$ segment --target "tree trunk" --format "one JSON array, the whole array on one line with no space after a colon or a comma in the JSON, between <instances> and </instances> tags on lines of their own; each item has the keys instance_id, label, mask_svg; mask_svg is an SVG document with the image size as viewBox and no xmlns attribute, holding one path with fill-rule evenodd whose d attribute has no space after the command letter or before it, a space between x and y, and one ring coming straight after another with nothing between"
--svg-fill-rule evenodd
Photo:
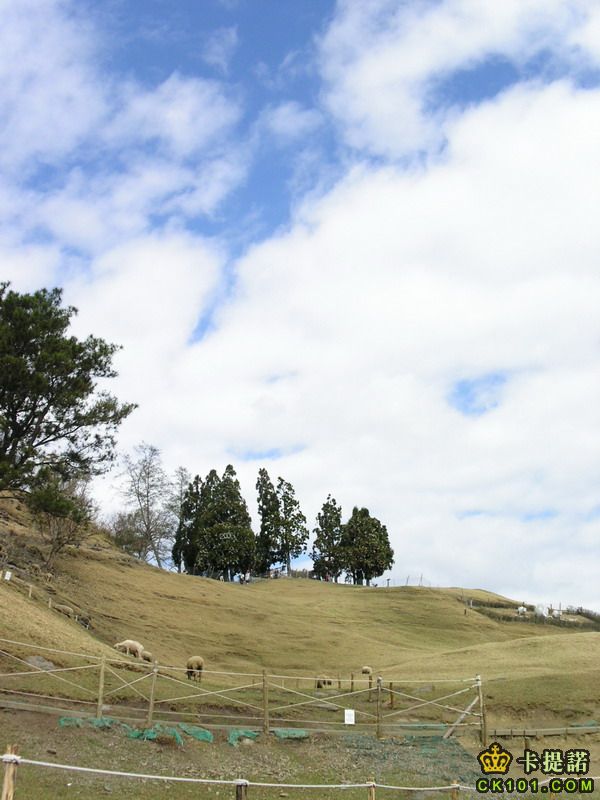
<instances>
[{"instance_id":1,"label":"tree trunk","mask_svg":"<svg viewBox=\"0 0 600 800\"><path fill-rule=\"evenodd\" d=\"M156 561L157 566L161 569L163 568L160 556L159 555L158 550L154 543L155 542L151 542L151 550L154 557Z\"/></svg>"}]
</instances>

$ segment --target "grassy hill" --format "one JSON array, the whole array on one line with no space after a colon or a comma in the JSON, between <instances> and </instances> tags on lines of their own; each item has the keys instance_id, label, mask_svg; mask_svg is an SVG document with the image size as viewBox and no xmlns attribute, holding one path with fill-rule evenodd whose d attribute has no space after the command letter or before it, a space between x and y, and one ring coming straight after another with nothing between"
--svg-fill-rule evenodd
<instances>
[{"instance_id":1,"label":"grassy hill","mask_svg":"<svg viewBox=\"0 0 600 800\"><path fill-rule=\"evenodd\" d=\"M486 604L505 605L508 610L517 603L484 591L414 587L368 589L299 579L262 581L243 586L162 571L134 561L98 535L58 560L55 578L49 583L31 567L42 547L23 509L11 500L0 504L0 541L24 583L0 582L0 638L91 654L114 653L110 645L124 638L139 639L160 663L183 666L189 654L203 654L208 670L220 670L313 675L324 673L347 678L367 663L387 681L483 675L490 717L499 722L520 717L569 719L592 717L600 713L600 634L584 620L572 628L495 619L486 614ZM89 631L47 607L48 596L91 617L93 627ZM474 599L475 607L466 612L462 596ZM26 583L34 585L32 599L27 596Z\"/></svg>"}]
</instances>

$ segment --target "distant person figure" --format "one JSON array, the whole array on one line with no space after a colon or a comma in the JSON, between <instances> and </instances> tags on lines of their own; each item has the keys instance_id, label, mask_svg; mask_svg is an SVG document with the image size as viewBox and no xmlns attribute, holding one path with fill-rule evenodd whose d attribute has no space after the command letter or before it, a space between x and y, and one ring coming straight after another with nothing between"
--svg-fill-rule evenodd
<instances>
[{"instance_id":1,"label":"distant person figure","mask_svg":"<svg viewBox=\"0 0 600 800\"><path fill-rule=\"evenodd\" d=\"M250 583L250 571L246 571L244 578L245 582L246 583Z\"/></svg>"}]
</instances>

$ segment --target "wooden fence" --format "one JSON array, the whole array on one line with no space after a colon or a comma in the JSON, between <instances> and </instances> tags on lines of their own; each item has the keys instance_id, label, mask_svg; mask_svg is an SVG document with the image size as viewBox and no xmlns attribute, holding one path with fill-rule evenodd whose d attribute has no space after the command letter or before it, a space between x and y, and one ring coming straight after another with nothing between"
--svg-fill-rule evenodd
<instances>
[{"instance_id":1,"label":"wooden fence","mask_svg":"<svg viewBox=\"0 0 600 800\"><path fill-rule=\"evenodd\" d=\"M64 715L98 718L106 716L149 728L154 722L195 721L212 728L247 728L267 733L279 728L303 729L332 733L354 730L373 734L379 738L390 735L435 733L448 737L466 728L478 729L482 743L487 743L486 720L482 683L479 677L463 679L410 680L402 678L386 679L380 676L350 676L324 679L317 676L273 674L267 671L247 673L203 670L201 682L187 679L185 668L140 662L119 657L97 656L39 647L31 644L0 639L0 705L17 709L42 711ZM44 659L47 655L68 665L60 667Z\"/></svg>"}]
</instances>

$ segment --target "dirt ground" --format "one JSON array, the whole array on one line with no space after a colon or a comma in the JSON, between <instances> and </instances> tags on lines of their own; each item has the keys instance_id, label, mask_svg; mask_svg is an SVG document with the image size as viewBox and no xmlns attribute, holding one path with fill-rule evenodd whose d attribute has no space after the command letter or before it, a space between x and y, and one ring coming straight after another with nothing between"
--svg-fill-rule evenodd
<instances>
[{"instance_id":1,"label":"dirt ground","mask_svg":"<svg viewBox=\"0 0 600 800\"><path fill-rule=\"evenodd\" d=\"M51 715L3 710L0 714L0 743L17 744L21 755L34 760L140 773L225 780L244 779L272 783L360 783L374 780L380 783L419 787L446 785L455 781L472 786L481 774L476 757L480 747L476 738L444 741L438 737L393 738L380 741L370 736L354 733L331 736L313 734L306 740L278 740L261 736L255 743L244 739L236 746L228 745L226 731L216 732L214 743L199 742L186 736L182 747L169 738L153 742L128 739L123 731L59 726L57 718ZM104 798L111 795L157 800L161 798L206 798L226 800L235 798L235 785L207 786L101 776L23 765L18 768L16 800L48 800L67 797ZM267 800L284 797L327 800L343 796L344 800L367 800L367 789L327 790L249 787L248 800ZM561 737L529 741L530 748L540 751L545 747L588 747L592 753L590 774L600 774L600 743L595 735L566 740ZM429 794L425 792L400 793L377 789L377 797L450 797L450 793ZM516 757L522 754L524 743L520 738L502 742Z\"/></svg>"}]
</instances>

